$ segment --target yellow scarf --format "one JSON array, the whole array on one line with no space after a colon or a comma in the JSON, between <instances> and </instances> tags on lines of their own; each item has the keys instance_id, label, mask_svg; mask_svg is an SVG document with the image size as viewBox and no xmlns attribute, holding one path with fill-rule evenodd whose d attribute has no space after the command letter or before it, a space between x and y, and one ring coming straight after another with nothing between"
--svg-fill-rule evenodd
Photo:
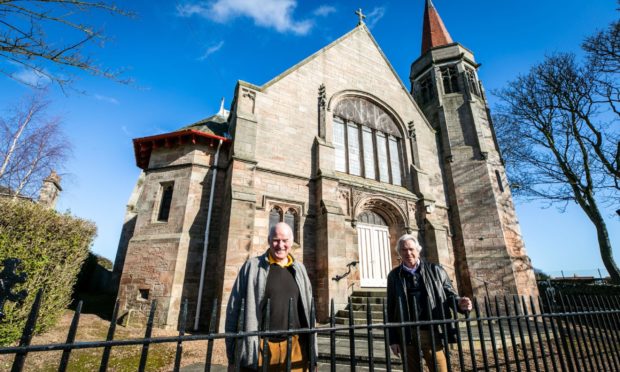
<instances>
[{"instance_id":1,"label":"yellow scarf","mask_svg":"<svg viewBox=\"0 0 620 372\"><path fill-rule=\"evenodd\" d=\"M294 260L292 256L289 254L288 253L287 260L289 260L285 263L284 264L280 263L273 258L271 254L271 252L269 252L268 257L269 264L276 264L282 267L288 267L292 265Z\"/></svg>"}]
</instances>

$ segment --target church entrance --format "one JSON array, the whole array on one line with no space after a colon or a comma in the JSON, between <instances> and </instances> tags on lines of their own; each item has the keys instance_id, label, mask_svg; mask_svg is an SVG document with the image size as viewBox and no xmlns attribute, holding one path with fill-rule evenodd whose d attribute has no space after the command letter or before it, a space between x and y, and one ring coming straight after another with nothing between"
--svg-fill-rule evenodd
<instances>
[{"instance_id":1,"label":"church entrance","mask_svg":"<svg viewBox=\"0 0 620 372\"><path fill-rule=\"evenodd\" d=\"M360 272L360 287L381 287L385 288L387 285L387 276L391 268L391 261L389 232L388 227L384 219L376 213L370 211L366 211L358 216L357 225Z\"/></svg>"}]
</instances>

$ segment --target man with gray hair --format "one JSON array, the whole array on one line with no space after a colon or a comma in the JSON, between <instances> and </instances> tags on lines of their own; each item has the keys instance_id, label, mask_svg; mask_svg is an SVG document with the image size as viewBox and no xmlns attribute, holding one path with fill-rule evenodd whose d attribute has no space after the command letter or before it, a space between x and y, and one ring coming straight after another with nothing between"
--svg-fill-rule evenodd
<instances>
[{"instance_id":1,"label":"man with gray hair","mask_svg":"<svg viewBox=\"0 0 620 372\"><path fill-rule=\"evenodd\" d=\"M422 247L414 236L406 234L399 238L396 247L397 253L401 260L401 264L389 273L387 281L387 309L389 322L401 322L437 320L446 317L450 318L450 310L453 299L457 302L458 311L465 312L472 310L472 303L468 297L458 297L446 272L441 265L427 262L419 258ZM389 341L392 352L399 357L402 352L406 357L408 371L421 372L420 351L429 369L443 372L448 370L441 335L436 326L421 326L417 335L407 328L404 335L406 345L401 344L401 328L389 328ZM403 320L400 316L400 306L403 306ZM433 338L435 353L433 357ZM436 362L436 369L431 367Z\"/></svg>"},{"instance_id":2,"label":"man with gray hair","mask_svg":"<svg viewBox=\"0 0 620 372\"><path fill-rule=\"evenodd\" d=\"M291 319L292 329L307 328L310 323L310 312L312 301L312 288L304 265L294 259L290 252L293 242L293 234L291 228L285 223L280 222L271 228L268 237L269 249L260 256L251 258L243 265L233 286L226 312L225 330L228 334L237 332L237 325L240 315L242 298L245 302L244 331L249 332L267 329L271 331L287 330L289 326L289 304L292 305ZM229 370L233 370L235 363L239 363L242 371L256 371L263 364L261 348L265 345L257 336L250 336L243 339L227 338L226 343ZM287 337L283 335L269 338L266 346L269 357L268 371L286 371ZM291 371L309 371L308 349L309 342L315 342L305 335L293 335L291 349ZM262 324L267 308L269 299L269 324Z\"/></svg>"}]
</instances>

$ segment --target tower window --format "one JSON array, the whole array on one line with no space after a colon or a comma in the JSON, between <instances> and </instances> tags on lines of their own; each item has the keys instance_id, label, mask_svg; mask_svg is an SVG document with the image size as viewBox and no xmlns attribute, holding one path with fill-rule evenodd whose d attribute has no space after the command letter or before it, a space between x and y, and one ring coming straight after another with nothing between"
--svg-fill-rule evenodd
<instances>
[{"instance_id":1,"label":"tower window","mask_svg":"<svg viewBox=\"0 0 620 372\"><path fill-rule=\"evenodd\" d=\"M503 193L504 191L504 189L502 179L500 174L498 170L495 170L496 179L497 181L500 192Z\"/></svg>"},{"instance_id":2,"label":"tower window","mask_svg":"<svg viewBox=\"0 0 620 372\"><path fill-rule=\"evenodd\" d=\"M427 74L418 81L418 100L421 105L424 105L429 102L434 98L434 92L432 79L430 75L431 74Z\"/></svg>"},{"instance_id":3,"label":"tower window","mask_svg":"<svg viewBox=\"0 0 620 372\"><path fill-rule=\"evenodd\" d=\"M161 184L161 190L160 195L161 195L158 214L157 221L162 222L167 222L169 217L170 211L173 192L173 188L174 184L173 182L169 183Z\"/></svg>"},{"instance_id":4,"label":"tower window","mask_svg":"<svg viewBox=\"0 0 620 372\"><path fill-rule=\"evenodd\" d=\"M451 93L456 93L461 91L458 81L458 74L456 66L441 67L441 74L443 82L444 91L446 94Z\"/></svg>"},{"instance_id":5,"label":"tower window","mask_svg":"<svg viewBox=\"0 0 620 372\"><path fill-rule=\"evenodd\" d=\"M470 91L474 94L478 96L480 96L480 91L477 79L474 70L470 69L471 68L466 68L466 71L465 69L468 84Z\"/></svg>"}]
</instances>

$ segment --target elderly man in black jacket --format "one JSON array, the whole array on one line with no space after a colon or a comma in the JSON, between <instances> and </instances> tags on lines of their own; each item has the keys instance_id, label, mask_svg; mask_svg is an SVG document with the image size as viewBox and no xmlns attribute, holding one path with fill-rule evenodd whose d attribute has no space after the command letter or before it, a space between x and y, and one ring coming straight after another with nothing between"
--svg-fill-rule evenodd
<instances>
[{"instance_id":1,"label":"elderly man in black jacket","mask_svg":"<svg viewBox=\"0 0 620 372\"><path fill-rule=\"evenodd\" d=\"M459 312L466 312L472 310L472 303L468 297L458 297L446 272L440 265L426 262L420 259L421 246L414 236L406 234L399 239L396 248L402 263L389 273L387 281L388 322L412 321L417 320L422 321L442 319L442 314L449 319L452 300L456 300ZM400 328L391 328L389 335L390 346L393 353L399 356L404 351L407 361L408 371L420 371L420 349L427 365L432 372L433 363L437 362L437 371L447 371L447 365L441 336L437 327L421 326L418 333L409 331L404 332L406 345L401 345ZM404 320L400 318L399 302L402 304ZM433 337L435 345L435 356L433 356ZM418 336L420 343L418 347Z\"/></svg>"}]
</instances>

